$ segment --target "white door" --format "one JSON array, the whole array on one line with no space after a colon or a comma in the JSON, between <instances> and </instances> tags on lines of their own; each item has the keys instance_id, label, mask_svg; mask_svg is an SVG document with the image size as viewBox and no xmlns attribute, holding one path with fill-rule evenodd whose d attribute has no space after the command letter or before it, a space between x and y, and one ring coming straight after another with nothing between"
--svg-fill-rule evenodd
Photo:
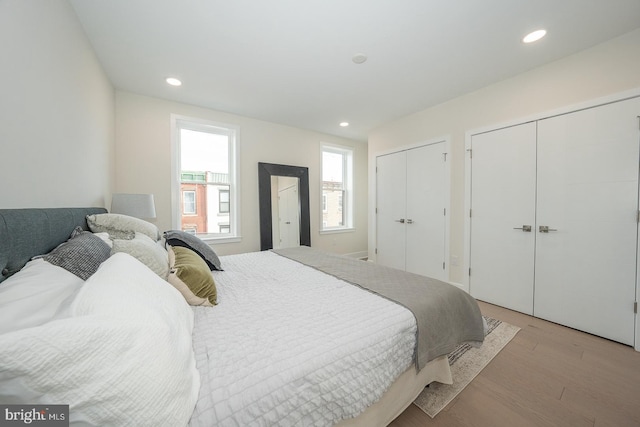
<instances>
[{"instance_id":1,"label":"white door","mask_svg":"<svg viewBox=\"0 0 640 427\"><path fill-rule=\"evenodd\" d=\"M444 152L444 141L408 150L406 159L407 165L406 238L406 271L438 279L445 280L445 242L446 224L445 220L446 186L446 176Z\"/></svg>"},{"instance_id":2,"label":"white door","mask_svg":"<svg viewBox=\"0 0 640 427\"><path fill-rule=\"evenodd\" d=\"M471 295L480 300L495 304L528 314L533 314L534 253L536 233L532 231L535 226L536 154L536 123L524 124L472 136L471 143L471 187L470 270L469 282Z\"/></svg>"},{"instance_id":3,"label":"white door","mask_svg":"<svg viewBox=\"0 0 640 427\"><path fill-rule=\"evenodd\" d=\"M634 316L633 303L635 299L638 196L638 171L640 134L637 117L640 113L640 99L636 98L539 121L538 128L538 171L537 214L538 218L535 278L535 316L546 319L624 343L633 345L634 340ZM540 226L549 228L549 232L540 232Z\"/></svg>"},{"instance_id":4,"label":"white door","mask_svg":"<svg viewBox=\"0 0 640 427\"><path fill-rule=\"evenodd\" d=\"M377 173L376 193L377 211L376 223L377 229L377 250L376 261L383 265L403 270L406 268L405 260L406 238L405 224L406 220L406 185L407 181L406 168L406 153L404 151L377 157L376 163Z\"/></svg>"}]
</instances>

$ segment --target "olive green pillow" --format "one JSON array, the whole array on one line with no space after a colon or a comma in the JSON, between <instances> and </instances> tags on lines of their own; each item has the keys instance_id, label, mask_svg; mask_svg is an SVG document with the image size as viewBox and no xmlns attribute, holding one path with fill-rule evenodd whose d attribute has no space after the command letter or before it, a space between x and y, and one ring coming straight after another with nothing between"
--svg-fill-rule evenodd
<instances>
[{"instance_id":1,"label":"olive green pillow","mask_svg":"<svg viewBox=\"0 0 640 427\"><path fill-rule=\"evenodd\" d=\"M212 306L217 304L217 292L214 280L211 272L205 261L196 253L190 249L182 247L174 247L168 246L170 272L166 280L182 293L188 304L196 306Z\"/></svg>"}]
</instances>

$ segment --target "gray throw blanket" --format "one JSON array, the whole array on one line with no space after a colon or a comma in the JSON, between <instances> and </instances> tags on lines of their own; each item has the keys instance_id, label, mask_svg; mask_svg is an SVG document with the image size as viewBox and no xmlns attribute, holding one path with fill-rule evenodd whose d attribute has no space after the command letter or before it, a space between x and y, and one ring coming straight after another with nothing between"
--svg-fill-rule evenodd
<instances>
[{"instance_id":1,"label":"gray throw blanket","mask_svg":"<svg viewBox=\"0 0 640 427\"><path fill-rule=\"evenodd\" d=\"M448 354L460 344L466 342L484 342L484 330L481 312L475 299L461 289L442 281L355 259L323 252L304 246L300 247L274 250L275 253L309 266L389 299L409 309L416 318L418 333L414 357L418 371L428 362L440 356Z\"/></svg>"}]
</instances>

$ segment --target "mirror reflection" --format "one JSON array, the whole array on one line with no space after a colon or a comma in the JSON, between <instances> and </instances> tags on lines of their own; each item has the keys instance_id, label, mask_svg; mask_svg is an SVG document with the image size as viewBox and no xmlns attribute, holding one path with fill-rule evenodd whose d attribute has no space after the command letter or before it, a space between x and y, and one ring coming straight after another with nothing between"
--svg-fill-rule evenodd
<instances>
[{"instance_id":1,"label":"mirror reflection","mask_svg":"<svg viewBox=\"0 0 640 427\"><path fill-rule=\"evenodd\" d=\"M311 246L309 204L309 173L307 167L275 164L259 162L258 167L260 229L260 250L300 246Z\"/></svg>"},{"instance_id":2,"label":"mirror reflection","mask_svg":"<svg viewBox=\"0 0 640 427\"><path fill-rule=\"evenodd\" d=\"M291 247L296 247L300 245L300 225L299 182L299 178L295 177L277 176L271 176L272 198L272 236L273 246L275 249Z\"/></svg>"}]
</instances>

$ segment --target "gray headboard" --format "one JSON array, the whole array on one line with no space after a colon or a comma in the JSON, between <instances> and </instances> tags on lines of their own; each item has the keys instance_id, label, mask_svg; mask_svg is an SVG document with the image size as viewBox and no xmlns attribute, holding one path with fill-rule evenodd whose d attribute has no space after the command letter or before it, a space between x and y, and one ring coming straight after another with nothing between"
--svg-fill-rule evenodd
<instances>
[{"instance_id":1,"label":"gray headboard","mask_svg":"<svg viewBox=\"0 0 640 427\"><path fill-rule=\"evenodd\" d=\"M61 243L66 241L75 227L80 226L87 230L86 215L108 212L105 208L90 207L88 208L50 208L40 209L36 208L20 209L0 209L0 282L21 269L32 257L47 253Z\"/></svg>"}]
</instances>

